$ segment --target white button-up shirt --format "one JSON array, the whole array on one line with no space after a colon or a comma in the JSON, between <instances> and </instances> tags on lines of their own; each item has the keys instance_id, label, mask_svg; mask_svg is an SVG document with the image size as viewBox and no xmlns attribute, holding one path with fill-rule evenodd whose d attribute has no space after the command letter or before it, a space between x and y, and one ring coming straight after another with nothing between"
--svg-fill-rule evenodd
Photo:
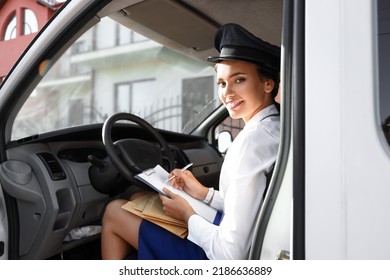
<instances>
[{"instance_id":1,"label":"white button-up shirt","mask_svg":"<svg viewBox=\"0 0 390 280\"><path fill-rule=\"evenodd\" d=\"M189 231L188 239L201 247L209 259L248 259L250 247L254 228L254 224L266 185L266 177L272 165L276 160L279 142L280 126L279 116L270 116L278 113L275 106L271 105L259 112L251 118L233 142L227 153L221 170L219 191L215 192L211 205L225 214L219 226L213 225L198 215L192 215L188 221Z\"/></svg>"}]
</instances>

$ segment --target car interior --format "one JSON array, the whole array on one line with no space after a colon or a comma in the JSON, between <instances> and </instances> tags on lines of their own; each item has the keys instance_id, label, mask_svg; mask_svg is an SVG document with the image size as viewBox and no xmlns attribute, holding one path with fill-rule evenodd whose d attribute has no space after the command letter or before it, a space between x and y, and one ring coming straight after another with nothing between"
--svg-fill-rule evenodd
<instances>
[{"instance_id":1,"label":"car interior","mask_svg":"<svg viewBox=\"0 0 390 280\"><path fill-rule=\"evenodd\" d=\"M1 140L0 182L7 207L9 259L99 259L101 219L108 202L119 197L126 198L137 189L148 189L133 176L160 163L166 170L194 163L190 169L204 185L218 189L219 173L226 150L218 149L219 132L229 131L229 138L234 138L244 123L233 123L217 98L213 65L206 61L207 56L216 54L213 43L214 33L225 23L234 22L240 24L268 42L280 45L282 24L282 0L246 0L236 1L214 0L163 0L115 0L110 1L92 1L88 4L65 3L33 42L13 70L19 81L7 96L2 96L0 128L4 136ZM123 43L118 38L113 46L105 46L112 36L132 32L131 44ZM129 108L124 92L130 92L133 107ZM158 106L151 109L137 109L148 103ZM151 58L158 59L160 64L146 65ZM147 76L154 71L158 71L158 78ZM178 96L169 86L180 88ZM180 115L179 120L171 120L171 115ZM170 107L170 116L161 109ZM202 99L193 95L201 91ZM105 39L93 37L101 33ZM150 97L138 93L151 92ZM166 64L173 72L168 73ZM201 109L194 109L198 103ZM69 9L72 4L77 8Z\"/></svg>"}]
</instances>

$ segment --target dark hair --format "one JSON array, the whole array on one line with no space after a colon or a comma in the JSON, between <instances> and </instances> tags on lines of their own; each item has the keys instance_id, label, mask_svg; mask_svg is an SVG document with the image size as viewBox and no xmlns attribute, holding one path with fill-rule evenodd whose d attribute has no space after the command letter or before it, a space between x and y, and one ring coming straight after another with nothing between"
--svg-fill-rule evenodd
<instances>
[{"instance_id":1,"label":"dark hair","mask_svg":"<svg viewBox=\"0 0 390 280\"><path fill-rule=\"evenodd\" d=\"M272 96L273 103L279 112L280 112L280 105L275 99L277 95L279 89L280 77L279 73L276 73L275 71L268 69L268 68L258 64L256 64L257 68L257 71L261 78L273 80L275 85L271 92Z\"/></svg>"},{"instance_id":2,"label":"dark hair","mask_svg":"<svg viewBox=\"0 0 390 280\"><path fill-rule=\"evenodd\" d=\"M274 86L273 91L272 89L271 93L274 100L278 92L279 84L280 81L279 74L274 71L270 70L265 67L261 66L263 65L256 64L257 68L257 71L262 78L269 79L273 80L275 85Z\"/></svg>"}]
</instances>

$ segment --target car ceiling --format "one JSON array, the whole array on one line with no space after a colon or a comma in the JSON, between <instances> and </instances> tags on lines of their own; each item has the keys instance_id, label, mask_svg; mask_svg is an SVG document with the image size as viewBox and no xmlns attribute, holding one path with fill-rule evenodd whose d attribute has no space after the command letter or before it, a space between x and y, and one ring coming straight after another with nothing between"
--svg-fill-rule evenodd
<instances>
[{"instance_id":1,"label":"car ceiling","mask_svg":"<svg viewBox=\"0 0 390 280\"><path fill-rule=\"evenodd\" d=\"M143 35L185 54L202 60L209 55L215 55L213 40L214 35L218 28L224 24L231 22L238 23L266 41L280 46L282 19L282 0L242 0L238 1L230 0L181 0L177 1L169 0L119 0L114 1L100 12L99 16L109 16L122 24Z\"/></svg>"},{"instance_id":2,"label":"car ceiling","mask_svg":"<svg viewBox=\"0 0 390 280\"><path fill-rule=\"evenodd\" d=\"M273 44L280 45L280 39L282 22L282 0L242 0L238 1L214 0L199 0L195 1L191 0L187 0L182 2L184 2L192 6L222 25L229 22L236 22L248 29L258 36ZM245 17L241 16L245 13Z\"/></svg>"}]
</instances>

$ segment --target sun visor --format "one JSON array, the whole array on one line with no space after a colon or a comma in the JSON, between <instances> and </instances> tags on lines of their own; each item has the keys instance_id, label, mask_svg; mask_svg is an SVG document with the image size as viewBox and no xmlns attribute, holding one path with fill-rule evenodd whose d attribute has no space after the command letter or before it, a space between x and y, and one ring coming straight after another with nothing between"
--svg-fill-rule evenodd
<instances>
[{"instance_id":1,"label":"sun visor","mask_svg":"<svg viewBox=\"0 0 390 280\"><path fill-rule=\"evenodd\" d=\"M159 34L185 47L200 51L206 50L212 48L213 37L218 29L218 26L210 22L195 12L176 2L168 0L164 1L158 0L148 0L136 4L122 10L126 15L130 19ZM191 36L187 36L187 34L191 34Z\"/></svg>"}]
</instances>

